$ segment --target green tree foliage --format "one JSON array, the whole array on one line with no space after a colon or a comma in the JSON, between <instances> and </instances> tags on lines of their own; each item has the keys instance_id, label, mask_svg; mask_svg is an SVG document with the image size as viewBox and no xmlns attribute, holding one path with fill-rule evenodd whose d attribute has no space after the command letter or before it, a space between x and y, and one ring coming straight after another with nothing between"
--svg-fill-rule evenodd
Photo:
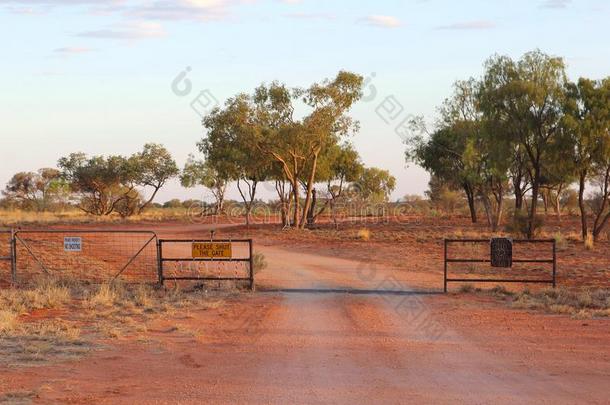
<instances>
[{"instance_id":1,"label":"green tree foliage","mask_svg":"<svg viewBox=\"0 0 610 405\"><path fill-rule=\"evenodd\" d=\"M567 88L567 95L563 120L563 133L570 148L575 174L578 181L578 203L581 215L581 230L584 241L588 235L587 210L585 199L585 189L588 181L595 179L599 189L597 197L600 203L595 206L593 236L597 238L608 220L608 215L605 211L606 207L610 204L607 199L606 170L610 162L610 78L600 81L596 81L582 78L576 83L568 83Z\"/></svg>"},{"instance_id":2,"label":"green tree foliage","mask_svg":"<svg viewBox=\"0 0 610 405\"><path fill-rule=\"evenodd\" d=\"M62 171L62 178L66 180L78 200L78 207L89 214L98 215L109 215L116 212L123 216L129 216L139 213L152 202L158 191L168 180L177 174L177 166L166 149L159 145L153 144L146 144L142 152L135 154L128 158L123 156L95 156L89 157L82 153L73 153L59 160L58 165ZM140 189L144 190L147 187L153 187L152 196L144 202Z\"/></svg>"},{"instance_id":3,"label":"green tree foliage","mask_svg":"<svg viewBox=\"0 0 610 405\"><path fill-rule=\"evenodd\" d=\"M219 214L224 211L224 207L226 188L231 176L228 172L222 172L218 170L210 164L201 160L197 160L193 155L189 155L188 159L180 176L180 181L183 187L191 188L198 186L202 186L210 190L214 197L215 201L213 214Z\"/></svg>"},{"instance_id":4,"label":"green tree foliage","mask_svg":"<svg viewBox=\"0 0 610 405\"><path fill-rule=\"evenodd\" d=\"M236 181L238 190L246 208L246 223L250 224L250 216L256 196L257 187L259 183L268 179L272 173L271 161L253 155L256 151L256 133L257 129L253 108L247 95L242 94L226 101L224 108L215 109L203 119L203 124L207 131L207 135L198 143L199 150L203 153L207 165L219 173L225 173L228 180Z\"/></svg>"},{"instance_id":5,"label":"green tree foliage","mask_svg":"<svg viewBox=\"0 0 610 405\"><path fill-rule=\"evenodd\" d=\"M68 188L65 182L61 178L61 172L53 168L44 168L35 172L21 172L14 175L9 181L3 193L7 200L15 203L23 209L46 210L51 208L55 205L66 201L68 192Z\"/></svg>"},{"instance_id":6,"label":"green tree foliage","mask_svg":"<svg viewBox=\"0 0 610 405\"><path fill-rule=\"evenodd\" d=\"M348 114L353 104L360 99L363 79L359 75L341 71L335 78L316 83L307 88L292 89L277 82L257 87L252 95L240 94L228 100L223 107L214 110L202 120L207 133L198 145L206 163L199 162L198 168L213 173L216 180L221 176L225 187L227 182L236 181L247 211L247 220L255 198L256 187L259 182L269 180L274 181L280 201L284 226L304 227L312 224L318 214L316 184L347 180L349 168L341 169L346 173L340 174L334 160L340 158L339 147L345 137L358 130L358 124ZM297 107L302 114L297 118L294 113ZM301 198L301 187L305 192L304 202Z\"/></svg>"},{"instance_id":7,"label":"green tree foliage","mask_svg":"<svg viewBox=\"0 0 610 405\"><path fill-rule=\"evenodd\" d=\"M560 218L562 193L577 179L579 186L578 198L582 221L582 232L585 239L588 231L585 186L594 183L597 187L595 203L589 205L593 215L593 236L597 237L610 218L610 205L606 191L608 163L610 159L609 136L610 106L609 95L610 79L595 81L581 78L576 84L567 82L563 60L534 50L516 61L504 56L494 56L487 61L483 78L456 82L453 95L443 103L435 130L429 136L413 136L408 143L407 158L425 168L443 185L452 189L463 189L469 201L472 219L476 222L475 198L483 204L491 229L497 229L502 216L503 196L512 188L515 198L515 207L521 222L526 217L529 228L525 235L532 237L538 224L538 201L541 197L546 211L551 204ZM520 213L527 195L529 199L527 216Z\"/></svg>"},{"instance_id":8,"label":"green tree foliage","mask_svg":"<svg viewBox=\"0 0 610 405\"><path fill-rule=\"evenodd\" d=\"M143 188L147 187L151 189L149 199L136 205L136 211L140 213L153 202L159 190L171 179L177 176L179 171L175 161L167 149L161 145L152 143L147 143L144 147L142 151L131 156L128 161L131 172L130 177L132 177L135 185Z\"/></svg>"},{"instance_id":9,"label":"green tree foliage","mask_svg":"<svg viewBox=\"0 0 610 405\"><path fill-rule=\"evenodd\" d=\"M545 173L550 173L555 165L561 164L553 150L559 145L561 136L560 125L566 97L565 89L567 84L564 61L560 58L552 57L539 51L534 51L525 54L520 60L514 61L507 57L494 56L487 62L480 95L482 112L495 130L498 138L502 138L512 145L518 145L527 157L531 184L531 201L529 215L530 230L527 237L533 237L534 218L537 214L538 201L541 189L545 182Z\"/></svg>"},{"instance_id":10,"label":"green tree foliage","mask_svg":"<svg viewBox=\"0 0 610 405\"><path fill-rule=\"evenodd\" d=\"M369 168L365 168L362 172L355 184L361 198L373 202L387 202L392 191L395 189L396 181L395 177L391 175L389 171L373 167Z\"/></svg>"}]
</instances>

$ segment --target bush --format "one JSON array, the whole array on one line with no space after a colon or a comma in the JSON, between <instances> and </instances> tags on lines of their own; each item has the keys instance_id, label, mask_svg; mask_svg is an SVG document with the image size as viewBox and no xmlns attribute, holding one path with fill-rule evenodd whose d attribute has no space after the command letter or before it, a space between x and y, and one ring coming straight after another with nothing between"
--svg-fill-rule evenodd
<instances>
[{"instance_id":1,"label":"bush","mask_svg":"<svg viewBox=\"0 0 610 405\"><path fill-rule=\"evenodd\" d=\"M267 268L267 263L264 254L257 252L253 254L253 266L254 274L257 274Z\"/></svg>"},{"instance_id":2,"label":"bush","mask_svg":"<svg viewBox=\"0 0 610 405\"><path fill-rule=\"evenodd\" d=\"M369 241L371 235L369 230L364 228L362 229L360 229L357 234L358 239L362 240L363 241Z\"/></svg>"},{"instance_id":3,"label":"bush","mask_svg":"<svg viewBox=\"0 0 610 405\"><path fill-rule=\"evenodd\" d=\"M520 237L527 237L529 228L529 214L525 211L515 211L515 212L510 223L506 225L506 231L512 234L516 235ZM542 216L535 214L532 229L532 235L533 237L539 234L544 224L544 220Z\"/></svg>"}]
</instances>

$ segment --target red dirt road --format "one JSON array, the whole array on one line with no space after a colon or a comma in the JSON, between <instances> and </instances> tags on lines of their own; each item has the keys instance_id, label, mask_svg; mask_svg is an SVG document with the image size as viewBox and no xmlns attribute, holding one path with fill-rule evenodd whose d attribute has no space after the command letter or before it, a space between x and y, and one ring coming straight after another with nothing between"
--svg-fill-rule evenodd
<instances>
[{"instance_id":1,"label":"red dirt road","mask_svg":"<svg viewBox=\"0 0 610 405\"><path fill-rule=\"evenodd\" d=\"M0 367L0 393L37 390L33 403L124 403L128 404L205 403L548 403L556 404L606 403L610 393L610 320L579 320L513 310L484 299L409 292L407 281L385 268L360 262L263 247L269 266L258 278L263 287L283 290L248 294L231 300L218 310L196 311L185 317L177 316L149 326L151 342L139 343L128 339L111 342L109 347L79 361L19 370ZM354 294L339 291L356 287Z\"/></svg>"}]
</instances>

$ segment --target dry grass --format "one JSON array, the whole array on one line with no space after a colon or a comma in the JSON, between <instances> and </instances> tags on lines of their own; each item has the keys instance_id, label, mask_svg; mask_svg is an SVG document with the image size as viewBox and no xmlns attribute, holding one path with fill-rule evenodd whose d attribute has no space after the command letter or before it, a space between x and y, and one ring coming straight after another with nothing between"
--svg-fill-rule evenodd
<instances>
[{"instance_id":1,"label":"dry grass","mask_svg":"<svg viewBox=\"0 0 610 405\"><path fill-rule=\"evenodd\" d=\"M39 394L35 391L15 391L9 392L0 395L0 404L13 405L19 405L30 404L33 400Z\"/></svg>"},{"instance_id":2,"label":"dry grass","mask_svg":"<svg viewBox=\"0 0 610 405\"><path fill-rule=\"evenodd\" d=\"M181 208L149 208L144 213L127 218L122 218L118 215L102 216L96 216L87 214L77 209L71 209L63 211L53 212L45 212L27 211L16 209L0 209L0 226L8 227L17 225L40 224L50 225L51 224L70 224L93 223L127 223L150 222L173 221L184 221L188 219L187 214L187 209Z\"/></svg>"},{"instance_id":3,"label":"dry grass","mask_svg":"<svg viewBox=\"0 0 610 405\"><path fill-rule=\"evenodd\" d=\"M569 290L562 288L556 289L548 288L534 293L527 290L514 295L512 305L514 308L539 310L550 313L566 314L576 318L605 317L610 315L610 290L602 289L592 290L588 289L576 290Z\"/></svg>"},{"instance_id":4,"label":"dry grass","mask_svg":"<svg viewBox=\"0 0 610 405\"><path fill-rule=\"evenodd\" d=\"M502 286L498 285L491 289L481 289L465 283L459 288L459 293L476 293L494 297L508 302L511 307L518 309L532 310L555 314L569 315L574 318L582 319L596 317L610 317L610 289L591 289L569 290L565 288L548 288L534 292L528 289L518 292L511 291Z\"/></svg>"},{"instance_id":5,"label":"dry grass","mask_svg":"<svg viewBox=\"0 0 610 405\"><path fill-rule=\"evenodd\" d=\"M357 231L357 238L360 240L365 241L369 241L371 238L371 233L369 229L364 228Z\"/></svg>"},{"instance_id":6,"label":"dry grass","mask_svg":"<svg viewBox=\"0 0 610 405\"><path fill-rule=\"evenodd\" d=\"M593 236L590 234L588 234L585 240L584 245L586 250L592 250L594 247L594 243Z\"/></svg>"},{"instance_id":7,"label":"dry grass","mask_svg":"<svg viewBox=\"0 0 610 405\"><path fill-rule=\"evenodd\" d=\"M154 289L147 285L124 285L120 283L109 283L96 286L63 282L44 278L28 289L18 289L0 290L0 363L16 366L34 365L57 360L80 357L96 347L98 339L119 339L133 337L140 341L147 341L148 325L158 319L173 315L177 313L188 314L191 309L216 309L225 303L222 298L213 297L200 290L186 292L178 288L170 289ZM51 317L45 316L44 310L60 310ZM36 317L31 316L33 310L38 310Z\"/></svg>"},{"instance_id":8,"label":"dry grass","mask_svg":"<svg viewBox=\"0 0 610 405\"><path fill-rule=\"evenodd\" d=\"M17 325L17 314L9 310L0 310L0 336L14 330Z\"/></svg>"}]
</instances>

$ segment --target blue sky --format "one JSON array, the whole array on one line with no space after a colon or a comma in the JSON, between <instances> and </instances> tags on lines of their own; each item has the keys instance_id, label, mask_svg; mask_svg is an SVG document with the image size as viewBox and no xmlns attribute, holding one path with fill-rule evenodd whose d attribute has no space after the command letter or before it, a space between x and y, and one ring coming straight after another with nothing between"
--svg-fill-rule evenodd
<instances>
[{"instance_id":1,"label":"blue sky","mask_svg":"<svg viewBox=\"0 0 610 405\"><path fill-rule=\"evenodd\" d=\"M483 62L495 52L516 57L536 48L565 58L570 78L600 78L610 75L610 0L458 1L425 0L333 1L295 0L184 0L180 1L0 0L0 137L0 188L17 171L27 171L54 165L59 157L78 150L91 154L132 153L149 141L165 144L181 166L203 134L199 116L190 105L205 89L220 103L237 92L249 91L263 81L280 80L292 86L306 86L346 68L370 78L377 95L357 104L352 115L361 122L361 130L352 139L367 165L389 169L399 180L394 198L410 193L424 193L428 177L420 168L405 165L403 143L393 128L408 114L423 115L432 122L436 107L450 94L453 81L481 74ZM183 190L175 182L160 193L160 202L172 198L201 197L202 190ZM172 91L172 81L189 66L190 94L181 97ZM397 119L384 119L377 114L379 105L392 95ZM262 191L271 198L271 189Z\"/></svg>"}]
</instances>

